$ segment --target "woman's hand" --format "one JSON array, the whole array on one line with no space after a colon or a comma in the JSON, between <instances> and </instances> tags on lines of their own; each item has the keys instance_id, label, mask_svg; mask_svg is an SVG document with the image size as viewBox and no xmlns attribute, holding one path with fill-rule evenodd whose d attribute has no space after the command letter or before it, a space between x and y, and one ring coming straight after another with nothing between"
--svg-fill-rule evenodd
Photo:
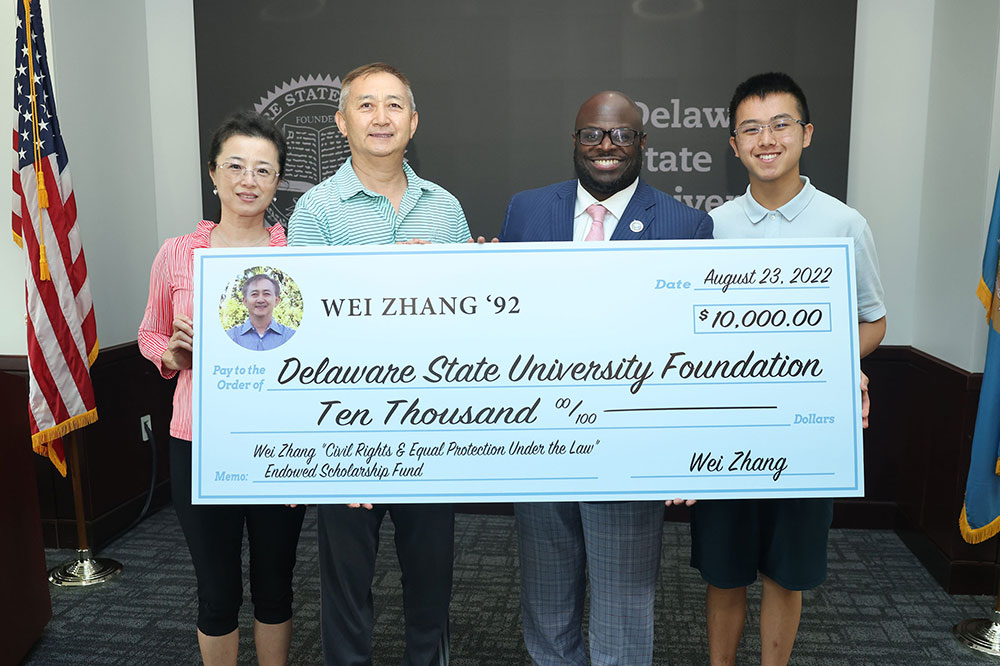
<instances>
[{"instance_id":1,"label":"woman's hand","mask_svg":"<svg viewBox=\"0 0 1000 666\"><path fill-rule=\"evenodd\" d=\"M161 356L161 364L171 370L182 370L192 368L193 320L185 315L176 315L172 322L173 332L168 342L167 348Z\"/></svg>"},{"instance_id":2,"label":"woman's hand","mask_svg":"<svg viewBox=\"0 0 1000 666\"><path fill-rule=\"evenodd\" d=\"M862 418L862 428L868 428L869 424L870 403L869 388L869 377L862 371L860 385L862 410L861 414Z\"/></svg>"}]
</instances>

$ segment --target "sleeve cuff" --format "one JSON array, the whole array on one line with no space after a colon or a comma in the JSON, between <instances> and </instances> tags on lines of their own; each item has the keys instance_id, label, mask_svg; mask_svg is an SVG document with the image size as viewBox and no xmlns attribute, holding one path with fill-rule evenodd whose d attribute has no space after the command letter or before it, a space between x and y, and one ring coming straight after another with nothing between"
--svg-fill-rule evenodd
<instances>
[{"instance_id":1,"label":"sleeve cuff","mask_svg":"<svg viewBox=\"0 0 1000 666\"><path fill-rule=\"evenodd\" d=\"M876 307L861 311L858 317L859 323L873 323L885 317L887 313L886 309L883 304Z\"/></svg>"},{"instance_id":2,"label":"sleeve cuff","mask_svg":"<svg viewBox=\"0 0 1000 666\"><path fill-rule=\"evenodd\" d=\"M141 353L145 357L156 366L161 376L165 379L172 379L179 371L163 367L162 356L167 349L167 342L158 336L150 336L141 334L138 341Z\"/></svg>"}]
</instances>

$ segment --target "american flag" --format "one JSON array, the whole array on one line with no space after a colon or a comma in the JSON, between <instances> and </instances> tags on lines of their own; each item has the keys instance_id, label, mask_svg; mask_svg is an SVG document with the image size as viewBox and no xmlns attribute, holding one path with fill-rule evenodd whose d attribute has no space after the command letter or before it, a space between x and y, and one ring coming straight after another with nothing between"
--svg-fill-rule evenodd
<instances>
[{"instance_id":1,"label":"american flag","mask_svg":"<svg viewBox=\"0 0 1000 666\"><path fill-rule=\"evenodd\" d=\"M33 450L48 457L63 475L67 472L61 436L97 420L95 400L89 370L98 353L96 322L76 214L76 207L68 167L68 159L58 126L41 20L40 0L15 0L18 13L15 60L13 144L13 195L12 216L14 241L25 250L26 272L27 346L30 379L29 406Z\"/></svg>"}]
</instances>

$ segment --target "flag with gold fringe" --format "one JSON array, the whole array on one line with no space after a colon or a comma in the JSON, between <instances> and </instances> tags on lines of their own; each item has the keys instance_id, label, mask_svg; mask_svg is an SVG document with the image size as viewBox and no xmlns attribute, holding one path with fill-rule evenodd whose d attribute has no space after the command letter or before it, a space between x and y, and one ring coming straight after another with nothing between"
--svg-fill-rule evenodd
<instances>
[{"instance_id":1,"label":"flag with gold fringe","mask_svg":"<svg viewBox=\"0 0 1000 666\"><path fill-rule=\"evenodd\" d=\"M47 456L65 477L66 465L61 437L98 419L89 369L98 354L96 322L76 214L76 206L68 168L68 160L58 125L41 19L40 0L15 0L17 11L14 94L12 231L15 242L25 251L27 342L29 373L29 414L34 452Z\"/></svg>"},{"instance_id":2,"label":"flag with gold fringe","mask_svg":"<svg viewBox=\"0 0 1000 666\"><path fill-rule=\"evenodd\" d=\"M977 293L986 311L988 330L988 344L975 428L964 506L959 521L963 538L970 543L978 543L989 539L1000 531L1000 292L997 288L998 266L1000 259L1000 178L997 187L983 260L982 274Z\"/></svg>"}]
</instances>

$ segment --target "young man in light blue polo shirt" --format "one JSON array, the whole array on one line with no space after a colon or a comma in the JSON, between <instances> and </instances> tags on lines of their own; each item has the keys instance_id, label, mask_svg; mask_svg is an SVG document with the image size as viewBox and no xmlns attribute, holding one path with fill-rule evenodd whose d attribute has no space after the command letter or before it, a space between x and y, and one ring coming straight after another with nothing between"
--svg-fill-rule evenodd
<instances>
[{"instance_id":1,"label":"young man in light blue polo shirt","mask_svg":"<svg viewBox=\"0 0 1000 666\"><path fill-rule=\"evenodd\" d=\"M697 567L708 584L706 609L711 666L734 664L746 616L746 589L760 573L763 584L760 624L763 666L783 666L788 663L801 616L802 591L814 588L826 579L827 539L833 511L832 499L704 500L692 508L692 566ZM866 221L857 211L815 188L807 177L800 175L799 161L813 134L806 98L799 86L786 74L770 73L753 76L738 86L730 104L730 145L746 169L750 180L746 193L711 211L716 239L746 238L852 237L855 245L860 354L865 357L879 345L885 333L885 310L874 242Z\"/></svg>"}]
</instances>

